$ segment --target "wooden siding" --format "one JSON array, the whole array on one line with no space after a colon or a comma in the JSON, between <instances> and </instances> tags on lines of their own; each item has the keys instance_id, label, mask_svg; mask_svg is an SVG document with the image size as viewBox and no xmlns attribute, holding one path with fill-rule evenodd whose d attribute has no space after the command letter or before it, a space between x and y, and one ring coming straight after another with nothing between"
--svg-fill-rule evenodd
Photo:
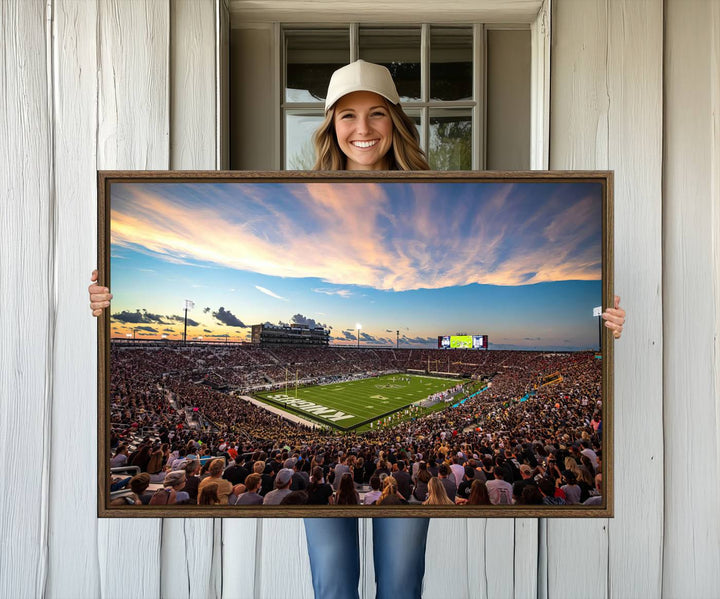
<instances>
[{"instance_id":1,"label":"wooden siding","mask_svg":"<svg viewBox=\"0 0 720 599\"><path fill-rule=\"evenodd\" d=\"M720 484L717 479L720 468L720 357L718 353L720 300L720 257L718 253L720 238L720 161L720 7L717 2L694 1L669 3L666 18L666 91L663 205L665 265L663 287L665 351L664 441L665 455L665 539L663 557L663 589L667 596L717 597L720 589Z\"/></svg>"},{"instance_id":2,"label":"wooden siding","mask_svg":"<svg viewBox=\"0 0 720 599\"><path fill-rule=\"evenodd\" d=\"M6 459L0 496L0 597L157 597L312 597L303 526L301 520L98 520L96 516L95 322L88 314L86 288L96 249L95 171L99 168L217 168L224 157L225 101L219 81L229 5L223 0L10 0L0 3L2 129L0 141L0 451ZM550 168L615 170L615 285L630 315L625 335L615 348L615 518L600 520L435 520L430 525L424 597L714 597L720 584L720 520L717 516L720 469L720 105L720 4L702 0L552 0ZM371 598L374 591L370 522L361 521L363 563L360 595Z\"/></svg>"},{"instance_id":3,"label":"wooden siding","mask_svg":"<svg viewBox=\"0 0 720 599\"><path fill-rule=\"evenodd\" d=\"M663 2L610 1L554 2L551 89L551 168L594 168L615 170L615 255L615 290L631 317L622 341L615 344L615 519L602 521L549 521L547 527L548 597L656 597L661 595L660 565L663 542L663 497L658 491L663 487L662 332L662 110ZM584 572L582 588L579 580L568 572Z\"/></svg>"}]
</instances>

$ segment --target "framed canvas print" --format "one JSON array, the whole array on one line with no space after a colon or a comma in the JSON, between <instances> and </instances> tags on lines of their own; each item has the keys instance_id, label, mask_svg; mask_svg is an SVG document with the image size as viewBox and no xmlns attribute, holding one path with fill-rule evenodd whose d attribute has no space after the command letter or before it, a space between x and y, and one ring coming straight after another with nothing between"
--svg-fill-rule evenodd
<instances>
[{"instance_id":1,"label":"framed canvas print","mask_svg":"<svg viewBox=\"0 0 720 599\"><path fill-rule=\"evenodd\" d=\"M98 173L100 283L111 288L113 303L99 321L98 468L98 514L105 517L396 517L611 517L613 513L612 335L602 324L602 309L612 305L612 172L394 172L344 173L272 172L102 172Z\"/></svg>"}]
</instances>

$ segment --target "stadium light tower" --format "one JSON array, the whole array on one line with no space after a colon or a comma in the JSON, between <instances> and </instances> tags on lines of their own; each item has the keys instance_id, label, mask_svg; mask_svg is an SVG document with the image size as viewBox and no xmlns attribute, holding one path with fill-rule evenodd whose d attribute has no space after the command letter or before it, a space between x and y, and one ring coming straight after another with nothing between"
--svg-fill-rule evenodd
<instances>
[{"instance_id":1,"label":"stadium light tower","mask_svg":"<svg viewBox=\"0 0 720 599\"><path fill-rule=\"evenodd\" d=\"M183 343L187 342L186 341L187 319L187 314L188 310L194 308L194 302L191 300L186 299L185 301L184 314L184 322Z\"/></svg>"},{"instance_id":2,"label":"stadium light tower","mask_svg":"<svg viewBox=\"0 0 720 599\"><path fill-rule=\"evenodd\" d=\"M358 323L356 324L357 336L357 346L359 349L360 345L360 334L361 328L362 328L360 323Z\"/></svg>"},{"instance_id":3,"label":"stadium light tower","mask_svg":"<svg viewBox=\"0 0 720 599\"><path fill-rule=\"evenodd\" d=\"M601 343L602 337L602 306L598 306L593 308L593 316L598 318L598 330L599 334L598 339L598 352L601 352L602 347Z\"/></svg>"}]
</instances>

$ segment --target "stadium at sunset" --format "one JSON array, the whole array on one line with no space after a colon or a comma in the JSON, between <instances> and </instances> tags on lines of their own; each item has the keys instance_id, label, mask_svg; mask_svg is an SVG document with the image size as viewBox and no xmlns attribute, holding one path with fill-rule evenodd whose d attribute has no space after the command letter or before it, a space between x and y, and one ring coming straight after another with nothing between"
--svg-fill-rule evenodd
<instances>
[{"instance_id":1,"label":"stadium at sunset","mask_svg":"<svg viewBox=\"0 0 720 599\"><path fill-rule=\"evenodd\" d=\"M195 305L188 313L188 340L250 341L250 325L261 323L294 323L329 328L331 345L356 344L359 324L362 345L395 346L399 337L401 347L434 347L438 334L488 334L492 347L514 349L597 349L597 323L591 309L600 303L601 191L599 183L458 183L439 186L428 183L364 183L360 194L348 183L153 183L114 184L112 198L113 337L182 339L186 299Z\"/></svg>"},{"instance_id":2,"label":"stadium at sunset","mask_svg":"<svg viewBox=\"0 0 720 599\"><path fill-rule=\"evenodd\" d=\"M489 504L574 504L601 500L602 483L595 477L602 451L602 361L597 307L602 304L602 183L581 181L500 183L483 181L427 182L300 181L112 183L111 187L111 240L110 441L112 476L149 474L134 502L146 503L177 482L178 504L279 503L314 504L322 488L323 502L375 504L377 486L413 479L396 492L401 503L429 502L421 470L440 478L453 505L482 504L482 489L470 497L470 482L486 483ZM208 467L220 497L182 491L181 479L197 484ZM544 495L539 483L523 494L528 479L556 479ZM121 488L111 500L122 502L128 491Z\"/></svg>"}]
</instances>

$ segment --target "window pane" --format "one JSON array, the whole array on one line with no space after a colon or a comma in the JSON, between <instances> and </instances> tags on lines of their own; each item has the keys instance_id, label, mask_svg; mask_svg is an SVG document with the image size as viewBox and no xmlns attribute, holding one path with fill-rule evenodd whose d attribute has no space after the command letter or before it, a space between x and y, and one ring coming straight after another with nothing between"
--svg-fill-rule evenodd
<instances>
[{"instance_id":1,"label":"window pane","mask_svg":"<svg viewBox=\"0 0 720 599\"><path fill-rule=\"evenodd\" d=\"M529 168L531 139L530 129L531 55L531 33L525 30L490 30L487 37L487 104L486 167L490 170L523 170Z\"/></svg>"},{"instance_id":2,"label":"window pane","mask_svg":"<svg viewBox=\"0 0 720 599\"><path fill-rule=\"evenodd\" d=\"M312 139L312 135L322 122L324 117L323 113L301 112L286 113L285 124L285 170L312 170L315 160L315 154Z\"/></svg>"},{"instance_id":3,"label":"window pane","mask_svg":"<svg viewBox=\"0 0 720 599\"><path fill-rule=\"evenodd\" d=\"M410 118L414 123L419 136L421 149L425 147L425 141L423 138L423 132L421 124L421 114L419 109L411 109L404 108L404 111Z\"/></svg>"},{"instance_id":4,"label":"window pane","mask_svg":"<svg viewBox=\"0 0 720 599\"><path fill-rule=\"evenodd\" d=\"M472 128L470 111L466 109L457 110L447 109L436 109L430 111L430 117L429 126L430 136L428 156L430 166L434 170L470 170L472 166L472 138L471 134Z\"/></svg>"},{"instance_id":5,"label":"window pane","mask_svg":"<svg viewBox=\"0 0 720 599\"><path fill-rule=\"evenodd\" d=\"M431 30L430 53L430 100L446 101L465 100L472 100L473 96L473 37L471 28L433 28Z\"/></svg>"},{"instance_id":6,"label":"window pane","mask_svg":"<svg viewBox=\"0 0 720 599\"><path fill-rule=\"evenodd\" d=\"M359 57L364 60L386 66L390 71L396 84L402 102L421 99L421 53L420 49L421 35L421 28L411 28L385 29L359 28Z\"/></svg>"},{"instance_id":7,"label":"window pane","mask_svg":"<svg viewBox=\"0 0 720 599\"><path fill-rule=\"evenodd\" d=\"M329 81L333 72L350 61L349 29L344 29L317 31L288 31L285 38L286 48L286 79L285 102L305 102L324 101Z\"/></svg>"}]
</instances>

